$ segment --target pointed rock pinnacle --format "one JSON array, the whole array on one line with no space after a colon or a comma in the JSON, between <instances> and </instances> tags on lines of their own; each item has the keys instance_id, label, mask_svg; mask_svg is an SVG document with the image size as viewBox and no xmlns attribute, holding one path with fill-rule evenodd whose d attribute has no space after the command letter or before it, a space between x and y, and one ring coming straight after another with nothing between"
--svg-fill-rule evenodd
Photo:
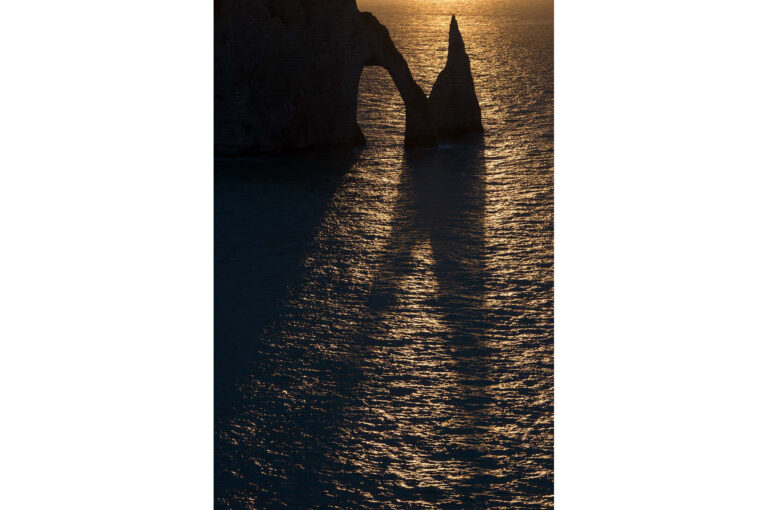
<instances>
[{"instance_id":1,"label":"pointed rock pinnacle","mask_svg":"<svg viewBox=\"0 0 768 510\"><path fill-rule=\"evenodd\" d=\"M480 109L475 90L468 57L455 15L452 15L449 32L449 44L447 61L445 66L438 76L428 99L430 111L438 132L439 136L451 136L472 133L483 132Z\"/></svg>"}]
</instances>

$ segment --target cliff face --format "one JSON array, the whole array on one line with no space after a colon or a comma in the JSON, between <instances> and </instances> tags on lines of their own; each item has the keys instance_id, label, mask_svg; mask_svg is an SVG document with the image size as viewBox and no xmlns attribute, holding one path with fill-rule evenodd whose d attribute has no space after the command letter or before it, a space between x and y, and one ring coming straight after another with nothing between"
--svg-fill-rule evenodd
<instances>
[{"instance_id":1,"label":"cliff face","mask_svg":"<svg viewBox=\"0 0 768 510\"><path fill-rule=\"evenodd\" d=\"M478 133L483 132L480 109L470 68L470 63L456 19L452 16L449 32L449 47L447 61L444 69L440 72L429 96L429 108L440 136L452 136L470 133Z\"/></svg>"},{"instance_id":2,"label":"cliff face","mask_svg":"<svg viewBox=\"0 0 768 510\"><path fill-rule=\"evenodd\" d=\"M407 64L395 47L385 27L370 13L359 13L354 0L217 0L214 5L215 34L214 111L215 151L217 155L239 155L252 153L359 145L365 141L355 119L359 78L365 65L382 65L389 71L406 104L406 145L436 145L436 136L425 94L413 79Z\"/></svg>"},{"instance_id":3,"label":"cliff face","mask_svg":"<svg viewBox=\"0 0 768 510\"><path fill-rule=\"evenodd\" d=\"M405 146L436 146L438 136L482 131L479 107L463 42L454 17L451 22L448 61L434 86L429 99L413 78L406 62L393 43L386 28L371 13L359 13L355 0L215 0L214 125L215 153L219 156L233 156L276 151L290 151L360 145L366 143L356 120L358 85L364 65L381 66L388 70L403 99L406 110Z\"/></svg>"}]
</instances>

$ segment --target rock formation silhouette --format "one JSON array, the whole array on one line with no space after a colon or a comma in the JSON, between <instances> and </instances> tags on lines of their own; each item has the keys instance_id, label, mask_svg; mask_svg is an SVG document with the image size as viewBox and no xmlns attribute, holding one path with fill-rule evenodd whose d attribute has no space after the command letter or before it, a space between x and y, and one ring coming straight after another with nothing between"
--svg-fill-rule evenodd
<instances>
[{"instance_id":1,"label":"rock formation silhouette","mask_svg":"<svg viewBox=\"0 0 768 510\"><path fill-rule=\"evenodd\" d=\"M345 147L365 144L365 140L356 120L359 82L364 66L382 66L388 71L402 97L406 111L405 146L436 146L439 132L451 134L482 129L467 56L454 18L451 23L448 63L438 79L429 99L413 78L407 63L395 46L386 28L370 13L360 13L354 0L214 0L214 143L216 156L236 156L257 153ZM471 101L471 105L460 105L463 99Z\"/></svg>"},{"instance_id":2,"label":"rock formation silhouette","mask_svg":"<svg viewBox=\"0 0 768 510\"><path fill-rule=\"evenodd\" d=\"M368 40L368 47L372 54L364 65L380 66L387 69L403 99L406 110L406 123L405 146L437 146L437 136L434 123L430 116L427 96L413 78L408 66L405 60L396 48L390 37L387 29L370 13L361 13Z\"/></svg>"},{"instance_id":3,"label":"rock formation silhouette","mask_svg":"<svg viewBox=\"0 0 768 510\"><path fill-rule=\"evenodd\" d=\"M359 13L355 0L216 0L214 4L215 41L214 116L215 154L220 155L241 155L251 153L339 147L365 144L365 140L356 121L358 86L363 66L382 66L388 70L403 98L406 108L406 146L436 145L436 134L429 113L426 95L414 80L406 62L396 48L386 29L371 13Z\"/></svg>"},{"instance_id":4,"label":"rock formation silhouette","mask_svg":"<svg viewBox=\"0 0 768 510\"><path fill-rule=\"evenodd\" d=\"M453 136L470 133L479 133L483 132L480 109L474 86L469 60L455 16L452 16L449 32L449 45L447 61L444 68L440 73L433 87L428 100L430 110L439 136Z\"/></svg>"}]
</instances>

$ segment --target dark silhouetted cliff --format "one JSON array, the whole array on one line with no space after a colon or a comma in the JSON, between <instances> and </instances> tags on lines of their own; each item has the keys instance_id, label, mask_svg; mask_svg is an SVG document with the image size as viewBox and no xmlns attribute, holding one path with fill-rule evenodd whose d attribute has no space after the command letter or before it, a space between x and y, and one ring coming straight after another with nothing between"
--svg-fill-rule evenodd
<instances>
[{"instance_id":1,"label":"dark silhouetted cliff","mask_svg":"<svg viewBox=\"0 0 768 510\"><path fill-rule=\"evenodd\" d=\"M430 115L426 95L413 78L407 64L392 42L387 30L371 13L359 13L354 0L217 0L215 4L215 154L227 155L359 145L365 141L355 119L359 80L364 66L373 65L385 67L392 77L406 104L406 146L436 145L436 133Z\"/></svg>"}]
</instances>

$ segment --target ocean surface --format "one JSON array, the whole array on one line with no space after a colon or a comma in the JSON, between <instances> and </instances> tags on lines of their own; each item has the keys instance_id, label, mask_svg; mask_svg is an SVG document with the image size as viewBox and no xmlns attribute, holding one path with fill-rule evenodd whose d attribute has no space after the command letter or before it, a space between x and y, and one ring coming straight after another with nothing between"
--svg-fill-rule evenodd
<instances>
[{"instance_id":1,"label":"ocean surface","mask_svg":"<svg viewBox=\"0 0 768 510\"><path fill-rule=\"evenodd\" d=\"M446 59L450 16L455 13L467 48L486 130L485 135L452 141L434 149L403 150L404 107L391 79L383 68L366 68L360 83L358 120L369 144L360 150L215 162L215 475L217 509L306 508L373 509L494 508L551 508L553 504L553 10L550 2L431 0L358 2L360 11L372 11L386 27L427 95Z\"/></svg>"}]
</instances>

